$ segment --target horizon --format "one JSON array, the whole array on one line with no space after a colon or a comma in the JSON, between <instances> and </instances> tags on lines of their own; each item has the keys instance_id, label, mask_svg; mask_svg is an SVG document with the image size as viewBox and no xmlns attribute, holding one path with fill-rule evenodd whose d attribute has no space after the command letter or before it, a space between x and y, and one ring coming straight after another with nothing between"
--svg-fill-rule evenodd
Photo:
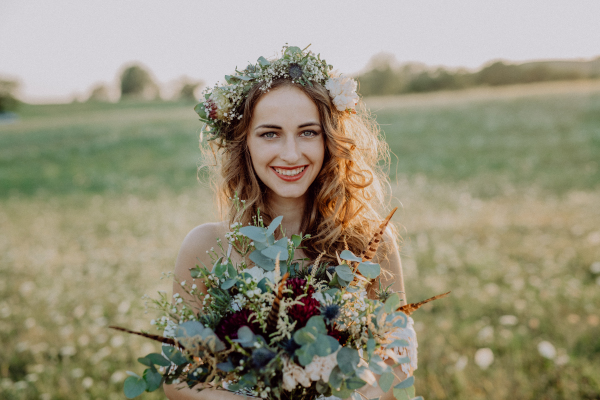
<instances>
[{"instance_id":1,"label":"horizon","mask_svg":"<svg viewBox=\"0 0 600 400\"><path fill-rule=\"evenodd\" d=\"M157 0L121 2L115 0L82 4L61 0L49 4L40 0L24 3L8 0L0 17L0 54L19 54L0 61L0 79L18 79L21 86L16 96L28 103L62 103L85 99L96 84L115 85L124 66L135 62L147 68L161 88L168 87L185 75L210 86L223 79L224 75L262 56L270 57L276 54L286 42L302 47L312 43L311 49L322 56L339 71L349 75L364 71L372 57L380 53L392 54L401 65L412 62L434 67L475 70L495 61L518 63L541 61L590 61L600 56L600 34L595 19L600 13L600 2L589 0L571 3L559 0L545 1L492 1L482 4L474 0L440 4L426 0L417 4L379 0L366 5L356 0L334 1L323 4L310 0L295 8L270 0L235 5L233 10L228 5L186 0L167 5Z\"/></svg>"}]
</instances>

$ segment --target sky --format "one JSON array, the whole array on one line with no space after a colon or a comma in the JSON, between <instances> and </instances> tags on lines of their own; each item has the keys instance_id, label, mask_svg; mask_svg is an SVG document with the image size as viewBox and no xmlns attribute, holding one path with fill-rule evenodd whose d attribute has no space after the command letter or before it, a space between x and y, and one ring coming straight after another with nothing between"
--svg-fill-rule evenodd
<instances>
[{"instance_id":1,"label":"sky","mask_svg":"<svg viewBox=\"0 0 600 400\"><path fill-rule=\"evenodd\" d=\"M18 79L20 83L19 99L34 103L71 101L75 95L84 99L93 85L101 83L115 85L124 65L137 62L148 68L158 82L164 85L174 82L184 75L213 85L236 67L244 67L261 56L274 57L286 43L303 48L308 45L342 73L352 74L364 69L371 57L380 52L392 53L399 62L421 62L431 65L477 68L492 60L524 61L542 59L590 59L600 55L599 0L343 0L254 0L250 1L232 0L84 0L0 0L0 79Z\"/></svg>"}]
</instances>

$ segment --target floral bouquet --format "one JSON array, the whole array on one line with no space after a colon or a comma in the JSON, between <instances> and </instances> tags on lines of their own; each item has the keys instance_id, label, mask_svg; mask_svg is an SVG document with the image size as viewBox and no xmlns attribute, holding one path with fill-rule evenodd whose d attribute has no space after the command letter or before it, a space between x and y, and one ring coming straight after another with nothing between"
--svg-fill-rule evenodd
<instances>
[{"instance_id":1,"label":"floral bouquet","mask_svg":"<svg viewBox=\"0 0 600 400\"><path fill-rule=\"evenodd\" d=\"M321 396L351 397L356 400L366 397L357 390L368 384L389 392L396 376L392 368L411 361L397 350L410 344L396 334L408 324L408 314L422 304L443 295L419 303L401 306L398 294L379 287L376 300L367 298L366 286L380 275L380 265L371 262L393 211L381 225L366 249L359 257L346 249L339 254L337 267L320 262L321 254L310 267L304 268L304 260L293 260L294 252L309 235L286 237L276 240L274 235L283 217L277 217L266 228L259 215L249 227L235 222L226 237L230 245L227 252L218 240L220 252L210 249L214 262L211 268L197 266L190 271L194 281L201 280L207 288L206 293L199 291L195 283L181 282L181 286L193 301L186 300L176 293L172 302L163 292L155 304L167 314L151 323L165 332L164 337L115 328L163 342L162 354L152 353L138 359L146 368L141 377L131 372L124 384L125 395L129 398L158 389L163 383L174 384L182 383L199 391L209 388L226 390L267 399L315 399ZM393 392L396 399L412 399L414 395L413 376L394 386ZM232 248L253 262L254 266L232 263L230 253ZM385 362L389 357L394 365Z\"/></svg>"}]
</instances>

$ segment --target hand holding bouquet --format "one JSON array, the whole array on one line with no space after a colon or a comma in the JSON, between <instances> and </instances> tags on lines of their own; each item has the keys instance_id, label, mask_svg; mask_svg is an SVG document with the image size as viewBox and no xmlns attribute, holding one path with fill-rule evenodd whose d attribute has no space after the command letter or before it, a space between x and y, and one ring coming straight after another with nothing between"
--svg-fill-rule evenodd
<instances>
[{"instance_id":1,"label":"hand holding bouquet","mask_svg":"<svg viewBox=\"0 0 600 400\"><path fill-rule=\"evenodd\" d=\"M167 314L152 323L165 330L165 337L128 331L164 342L162 354L153 353L139 359L147 368L141 377L131 372L125 383L125 393L128 398L136 397L145 391L154 391L164 383L183 383L200 391L209 388L223 389L267 399L315 399L321 396L351 397L356 400L366 397L357 390L366 385L379 386L384 393L390 390L396 376L392 367L411 362L410 358L400 356L398 349L409 346L408 340L399 339L397 333L407 327L409 313L421 304L400 306L399 295L380 288L377 299L367 299L367 286L380 275L380 265L371 262L392 213L385 220L365 251L358 257L346 249L337 257L339 266L320 264L320 256L310 267L304 268L304 260L293 260L294 252L308 236L276 239L274 235L281 222L281 217L275 218L267 228L258 217L252 226L232 225L232 231L227 236L230 246L255 264L251 267L242 262L236 265L220 245L221 255L213 250L214 260L212 267L198 266L191 270L192 277L203 282L207 289L205 293L198 290L196 284L189 286L181 282L182 287L194 300L190 303L175 293L173 305L164 293L155 303ZM395 385L393 392L396 399L410 399L414 397L413 376ZM383 360L390 358L395 362L391 366Z\"/></svg>"}]
</instances>

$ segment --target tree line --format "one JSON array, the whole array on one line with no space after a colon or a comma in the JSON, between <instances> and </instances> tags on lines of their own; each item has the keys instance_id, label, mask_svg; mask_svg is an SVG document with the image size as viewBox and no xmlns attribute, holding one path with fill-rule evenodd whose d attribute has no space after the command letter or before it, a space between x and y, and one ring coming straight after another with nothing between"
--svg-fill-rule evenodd
<instances>
[{"instance_id":1,"label":"tree line","mask_svg":"<svg viewBox=\"0 0 600 400\"><path fill-rule=\"evenodd\" d=\"M463 68L453 69L442 67L433 68L419 63L398 64L393 55L382 53L373 57L363 72L355 76L359 82L359 93L364 96L389 95L463 89L476 86L493 86L562 80L591 79L600 79L600 57L589 61L543 61L515 64L502 61L491 62L475 72ZM139 64L134 63L124 67L118 78L118 91L120 100L161 100L161 88L148 69ZM13 80L0 79L0 114L16 110L20 103L16 94L18 90L18 82ZM184 77L179 80L173 99L188 101L197 101L200 88L205 84L201 81ZM95 102L108 102L115 99L110 93L115 91L108 84L99 84L90 89L86 101Z\"/></svg>"},{"instance_id":2,"label":"tree line","mask_svg":"<svg viewBox=\"0 0 600 400\"><path fill-rule=\"evenodd\" d=\"M493 86L563 80L592 79L600 78L600 57L590 61L542 61L519 64L515 64L499 61L489 63L477 71L470 71L464 68L452 69L442 67L432 68L420 63L398 64L393 56L388 54L380 54L373 57L365 71L356 76L359 82L359 93L364 96L389 95L463 89L476 86Z\"/></svg>"}]
</instances>

